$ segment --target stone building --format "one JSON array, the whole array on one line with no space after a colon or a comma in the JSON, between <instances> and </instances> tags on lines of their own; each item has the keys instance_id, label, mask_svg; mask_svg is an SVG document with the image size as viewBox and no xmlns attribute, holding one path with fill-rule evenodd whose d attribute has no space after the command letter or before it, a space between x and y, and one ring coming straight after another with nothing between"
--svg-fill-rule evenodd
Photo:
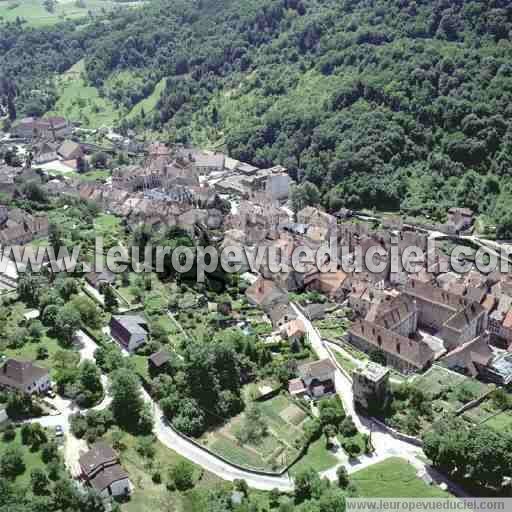
<instances>
[{"instance_id":1,"label":"stone building","mask_svg":"<svg viewBox=\"0 0 512 512\"><path fill-rule=\"evenodd\" d=\"M383 407L386 402L389 394L389 378L390 370L373 362L368 362L366 366L356 369L353 374L353 386L354 404L359 407L365 410L371 409L374 404L378 404Z\"/></svg>"}]
</instances>

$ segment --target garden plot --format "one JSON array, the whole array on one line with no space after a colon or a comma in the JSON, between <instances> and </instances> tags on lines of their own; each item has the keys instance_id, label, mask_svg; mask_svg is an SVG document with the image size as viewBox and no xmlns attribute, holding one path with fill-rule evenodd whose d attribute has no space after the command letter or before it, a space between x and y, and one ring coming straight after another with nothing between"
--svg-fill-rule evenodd
<instances>
[{"instance_id":1,"label":"garden plot","mask_svg":"<svg viewBox=\"0 0 512 512\"><path fill-rule=\"evenodd\" d=\"M247 406L246 411L233 419L222 427L203 436L200 441L212 450L230 461L245 467L261 470L274 471L284 468L298 456L301 447L303 432L303 425L308 415L287 397L280 395L272 399L262 402L256 402Z\"/></svg>"}]
</instances>

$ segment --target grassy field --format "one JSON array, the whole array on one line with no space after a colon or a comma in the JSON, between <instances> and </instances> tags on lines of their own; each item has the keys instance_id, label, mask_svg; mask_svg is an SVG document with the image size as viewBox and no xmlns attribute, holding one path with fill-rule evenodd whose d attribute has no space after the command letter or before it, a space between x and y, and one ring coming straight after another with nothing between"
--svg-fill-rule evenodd
<instances>
[{"instance_id":1,"label":"grassy field","mask_svg":"<svg viewBox=\"0 0 512 512\"><path fill-rule=\"evenodd\" d=\"M357 496L363 497L400 498L422 498L449 497L450 494L434 486L429 485L417 477L415 468L405 460L394 457L386 460L363 469L351 475L351 480L354 484L357 490Z\"/></svg>"},{"instance_id":2,"label":"grassy field","mask_svg":"<svg viewBox=\"0 0 512 512\"><path fill-rule=\"evenodd\" d=\"M273 471L283 468L297 456L299 452L295 445L296 439L301 439L302 435L303 425L306 420L306 414L286 396L280 395L272 399L256 403L268 428L268 433L260 442L241 445L235 437L235 433L243 420L243 414L232 419L229 423L214 431L204 435L201 441L212 450L229 460L240 465L261 470Z\"/></svg>"},{"instance_id":3,"label":"grassy field","mask_svg":"<svg viewBox=\"0 0 512 512\"><path fill-rule=\"evenodd\" d=\"M308 468L312 468L318 472L324 471L336 465L339 461L333 453L327 450L324 435L322 437L310 445L307 452L290 470L291 475L294 476L302 470Z\"/></svg>"},{"instance_id":4,"label":"grassy field","mask_svg":"<svg viewBox=\"0 0 512 512\"><path fill-rule=\"evenodd\" d=\"M103 9L108 10L119 4L113 1L107 0L84 0L84 7L79 7L74 0L61 0L57 1L54 12L50 12L43 6L43 0L0 0L0 18L6 21L15 21L18 17L24 19L29 25L34 27L50 25L70 19L76 19L88 16L89 11L94 13L99 12Z\"/></svg>"},{"instance_id":5,"label":"grassy field","mask_svg":"<svg viewBox=\"0 0 512 512\"><path fill-rule=\"evenodd\" d=\"M110 126L120 119L123 113L108 99L100 97L98 89L92 86L87 85L82 77L82 73L84 69L84 62L80 61L58 78L58 88L59 98L54 109L50 114L61 115L67 118L71 121L80 123L87 128L99 128L103 126Z\"/></svg>"},{"instance_id":6,"label":"grassy field","mask_svg":"<svg viewBox=\"0 0 512 512\"><path fill-rule=\"evenodd\" d=\"M151 95L137 103L126 116L129 119L133 119L140 115L143 110L146 115L147 114L153 111L156 107L157 103L160 98L163 91L166 83L166 79L164 78L156 85Z\"/></svg>"}]
</instances>

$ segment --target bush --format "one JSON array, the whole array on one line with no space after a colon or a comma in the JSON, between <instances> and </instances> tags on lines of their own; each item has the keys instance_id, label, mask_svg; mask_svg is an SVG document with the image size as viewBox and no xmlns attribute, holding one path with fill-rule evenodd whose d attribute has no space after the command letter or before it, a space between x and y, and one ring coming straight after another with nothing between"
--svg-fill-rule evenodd
<instances>
[{"instance_id":1,"label":"bush","mask_svg":"<svg viewBox=\"0 0 512 512\"><path fill-rule=\"evenodd\" d=\"M14 427L12 424L8 424L6 428L3 433L3 441L8 442L12 441L14 440L16 436L16 432Z\"/></svg>"},{"instance_id":2,"label":"bush","mask_svg":"<svg viewBox=\"0 0 512 512\"><path fill-rule=\"evenodd\" d=\"M24 472L26 467L23 458L23 454L21 450L18 446L8 446L3 452L0 462L0 473L3 477L12 479L16 477Z\"/></svg>"},{"instance_id":3,"label":"bush","mask_svg":"<svg viewBox=\"0 0 512 512\"><path fill-rule=\"evenodd\" d=\"M194 486L193 473L194 475L194 468L192 464L185 460L178 463L170 470L169 477L170 481L174 483L174 485L178 490L183 491L190 489Z\"/></svg>"},{"instance_id":4,"label":"bush","mask_svg":"<svg viewBox=\"0 0 512 512\"><path fill-rule=\"evenodd\" d=\"M349 416L348 416L341 422L339 432L345 437L351 437L356 435L357 433L357 429L351 417Z\"/></svg>"},{"instance_id":5,"label":"bush","mask_svg":"<svg viewBox=\"0 0 512 512\"><path fill-rule=\"evenodd\" d=\"M342 442L343 449L345 450L350 457L354 457L358 456L361 452L361 449L359 445L355 439L347 439Z\"/></svg>"}]
</instances>

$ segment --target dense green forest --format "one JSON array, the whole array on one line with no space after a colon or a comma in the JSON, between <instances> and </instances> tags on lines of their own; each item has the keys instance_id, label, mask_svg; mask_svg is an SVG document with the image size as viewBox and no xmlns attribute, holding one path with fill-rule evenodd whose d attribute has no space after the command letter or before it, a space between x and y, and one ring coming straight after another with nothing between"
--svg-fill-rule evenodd
<instances>
[{"instance_id":1,"label":"dense green forest","mask_svg":"<svg viewBox=\"0 0 512 512\"><path fill-rule=\"evenodd\" d=\"M448 205L470 206L498 226L498 236L512 236L512 183L509 170L512 159L512 3L506 0L199 0L193 3L177 0L155 0L140 10L110 14L81 23L76 21L44 29L29 29L23 23L5 24L0 28L0 68L4 78L0 90L15 86L17 113L39 113L51 108L57 94L51 78L85 56L86 79L116 104L129 108L148 95L162 78L168 79L154 110L121 122L120 130L132 125L157 130L175 140L222 146L234 157L264 166L280 163L290 168L299 181L307 180L319 187L326 207L369 207L442 217ZM133 72L138 80L111 80L121 72Z\"/></svg>"}]
</instances>

